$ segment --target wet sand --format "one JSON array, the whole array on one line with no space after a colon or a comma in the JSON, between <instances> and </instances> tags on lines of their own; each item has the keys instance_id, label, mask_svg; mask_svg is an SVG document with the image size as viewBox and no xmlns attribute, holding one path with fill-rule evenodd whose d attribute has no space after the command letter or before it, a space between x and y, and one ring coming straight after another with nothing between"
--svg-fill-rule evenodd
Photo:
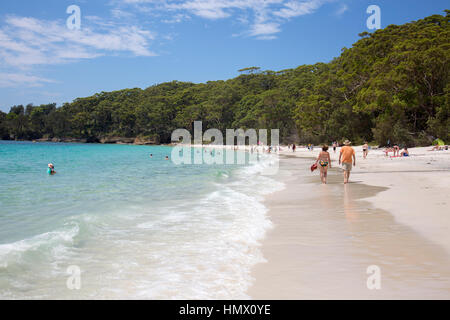
<instances>
[{"instance_id":1,"label":"wet sand","mask_svg":"<svg viewBox=\"0 0 450 320\"><path fill-rule=\"evenodd\" d=\"M342 174L339 168L334 168L330 171L327 185L320 185L318 174L313 175L307 174L312 160L288 156L282 156L278 178L286 184L286 188L282 191L267 196L265 203L269 209L269 215L275 227L268 233L262 244L263 255L267 262L255 266L252 274L255 280L248 293L254 299L450 299L450 256L444 245L439 245L446 242L441 237L434 239L407 224L399 222L399 218L375 205L375 199L386 192L390 186L385 183L378 183L385 186L372 186L365 183L371 178L357 171L351 177L351 183L345 186L342 183ZM381 290L369 290L367 286L368 273L367 268L373 265L379 266L381 273Z\"/></svg>"}]
</instances>

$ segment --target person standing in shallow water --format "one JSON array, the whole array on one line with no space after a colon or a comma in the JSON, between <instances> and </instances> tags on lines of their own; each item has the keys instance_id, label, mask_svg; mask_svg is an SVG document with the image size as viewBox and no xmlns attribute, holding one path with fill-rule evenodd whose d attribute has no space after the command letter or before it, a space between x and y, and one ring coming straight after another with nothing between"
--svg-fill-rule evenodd
<instances>
[{"instance_id":1,"label":"person standing in shallow water","mask_svg":"<svg viewBox=\"0 0 450 320\"><path fill-rule=\"evenodd\" d=\"M355 150L350 146L351 142L347 139L344 143L345 146L341 148L339 158L339 165L340 165L342 161L342 165L344 172L344 184L347 184L349 181L350 173L352 169L352 157L353 159L353 166L357 165L356 164Z\"/></svg>"},{"instance_id":2,"label":"person standing in shallow water","mask_svg":"<svg viewBox=\"0 0 450 320\"><path fill-rule=\"evenodd\" d=\"M328 147L327 145L323 145L322 150L319 154L317 159L316 162L320 167L320 175L322 183L325 184L327 183L327 175L328 167L331 168L331 160L330 155L328 151Z\"/></svg>"},{"instance_id":3,"label":"person standing in shallow water","mask_svg":"<svg viewBox=\"0 0 450 320\"><path fill-rule=\"evenodd\" d=\"M53 164L51 163L49 163L48 166L47 173L50 175L54 175L56 172Z\"/></svg>"}]
</instances>

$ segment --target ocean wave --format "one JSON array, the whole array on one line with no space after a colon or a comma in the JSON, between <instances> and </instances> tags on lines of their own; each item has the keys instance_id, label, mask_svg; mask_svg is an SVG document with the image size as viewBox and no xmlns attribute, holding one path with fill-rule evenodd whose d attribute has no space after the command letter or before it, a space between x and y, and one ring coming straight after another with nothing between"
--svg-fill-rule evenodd
<instances>
[{"instance_id":1,"label":"ocean wave","mask_svg":"<svg viewBox=\"0 0 450 320\"><path fill-rule=\"evenodd\" d=\"M30 238L25 239L10 243L2 244L0 246L0 268L8 268L11 264L18 263L23 263L27 253L38 251L40 255L61 256L67 249L73 245L74 239L78 234L80 230L78 224L74 223L67 223L64 227L58 230L43 233Z\"/></svg>"},{"instance_id":2,"label":"ocean wave","mask_svg":"<svg viewBox=\"0 0 450 320\"><path fill-rule=\"evenodd\" d=\"M154 259L162 266L151 270L162 279L172 279L164 282L154 279L158 284L153 283L151 289L144 287L136 292L136 296L143 297L170 299L248 299L246 292L252 282L251 270L254 265L265 261L260 249L260 244L266 233L273 226L267 215L267 208L262 204L263 195L283 189L284 185L271 178L260 175L268 164L262 161L236 171L231 181L218 182L215 189L197 201L175 209L156 219L138 224L137 227L153 232L164 229L165 241L172 237L169 245L164 245L161 251L152 252Z\"/></svg>"}]
</instances>

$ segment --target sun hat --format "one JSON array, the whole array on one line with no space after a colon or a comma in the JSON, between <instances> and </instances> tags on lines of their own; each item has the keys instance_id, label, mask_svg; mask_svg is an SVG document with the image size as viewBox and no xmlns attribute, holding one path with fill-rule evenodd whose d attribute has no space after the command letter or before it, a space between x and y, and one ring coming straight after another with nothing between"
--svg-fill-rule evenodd
<instances>
[{"instance_id":1,"label":"sun hat","mask_svg":"<svg viewBox=\"0 0 450 320\"><path fill-rule=\"evenodd\" d=\"M350 145L351 143L351 141L347 140L345 140L344 144L346 145Z\"/></svg>"}]
</instances>

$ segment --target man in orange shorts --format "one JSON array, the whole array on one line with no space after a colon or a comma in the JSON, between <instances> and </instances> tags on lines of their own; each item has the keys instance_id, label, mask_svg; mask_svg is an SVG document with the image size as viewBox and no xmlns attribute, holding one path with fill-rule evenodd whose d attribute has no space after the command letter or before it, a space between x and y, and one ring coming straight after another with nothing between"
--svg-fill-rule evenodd
<instances>
[{"instance_id":1,"label":"man in orange shorts","mask_svg":"<svg viewBox=\"0 0 450 320\"><path fill-rule=\"evenodd\" d=\"M344 142L345 146L341 148L339 158L339 165L340 165L342 161L342 165L344 172L344 184L347 184L349 180L351 169L352 171L352 157L353 159L353 166L357 165L356 164L355 150L350 146L351 142L347 140Z\"/></svg>"}]
</instances>

